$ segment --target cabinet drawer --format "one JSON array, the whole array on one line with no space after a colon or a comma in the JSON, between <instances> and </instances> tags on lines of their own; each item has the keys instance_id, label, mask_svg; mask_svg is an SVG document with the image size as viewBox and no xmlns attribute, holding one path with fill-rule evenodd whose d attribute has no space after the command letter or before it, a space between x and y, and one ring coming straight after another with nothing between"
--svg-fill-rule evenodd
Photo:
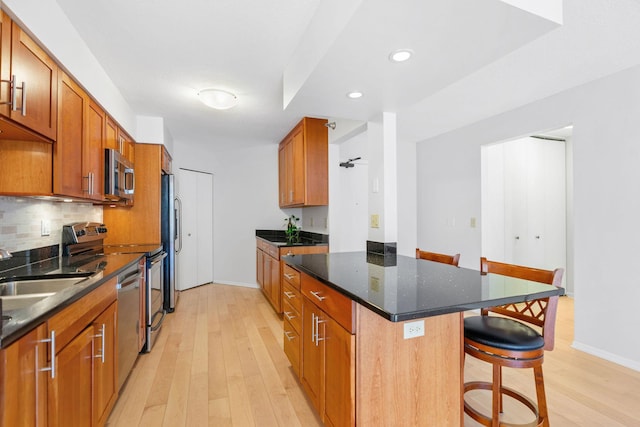
<instances>
[{"instance_id":1,"label":"cabinet drawer","mask_svg":"<svg viewBox=\"0 0 640 427\"><path fill-rule=\"evenodd\" d=\"M355 323L354 318L355 312L354 308L355 304L351 299L311 277L305 274L301 274L301 290L302 294L336 321L350 333L355 333Z\"/></svg>"},{"instance_id":2,"label":"cabinet drawer","mask_svg":"<svg viewBox=\"0 0 640 427\"><path fill-rule=\"evenodd\" d=\"M298 310L291 305L287 300L283 300L283 314L284 320L289 322L292 326L298 333L302 333L301 314L301 310Z\"/></svg>"},{"instance_id":3,"label":"cabinet drawer","mask_svg":"<svg viewBox=\"0 0 640 427\"><path fill-rule=\"evenodd\" d=\"M302 312L302 300L299 291L292 287L289 283L285 281L282 285L283 285L283 302L288 302L294 309L300 313Z\"/></svg>"},{"instance_id":4,"label":"cabinet drawer","mask_svg":"<svg viewBox=\"0 0 640 427\"><path fill-rule=\"evenodd\" d=\"M117 299L117 278L113 278L103 284L88 294L56 314L47 321L48 331L55 330L56 336L56 348L61 349L75 337L101 313Z\"/></svg>"},{"instance_id":5,"label":"cabinet drawer","mask_svg":"<svg viewBox=\"0 0 640 427\"><path fill-rule=\"evenodd\" d=\"M280 259L280 252L278 248L278 247L268 244L266 246L266 250L270 256L278 260Z\"/></svg>"},{"instance_id":6,"label":"cabinet drawer","mask_svg":"<svg viewBox=\"0 0 640 427\"><path fill-rule=\"evenodd\" d=\"M285 319L284 324L284 351L291 364L296 376L300 377L300 361L301 345L300 336L296 330L293 327L290 322Z\"/></svg>"},{"instance_id":7,"label":"cabinet drawer","mask_svg":"<svg viewBox=\"0 0 640 427\"><path fill-rule=\"evenodd\" d=\"M286 263L283 267L283 279L295 288L299 290L300 288L300 273L288 265Z\"/></svg>"}]
</instances>

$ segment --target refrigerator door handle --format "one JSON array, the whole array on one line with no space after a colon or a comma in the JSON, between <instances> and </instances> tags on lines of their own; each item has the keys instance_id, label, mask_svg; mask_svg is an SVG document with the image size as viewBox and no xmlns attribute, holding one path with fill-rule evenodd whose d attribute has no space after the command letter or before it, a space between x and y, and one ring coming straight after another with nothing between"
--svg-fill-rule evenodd
<instances>
[{"instance_id":1,"label":"refrigerator door handle","mask_svg":"<svg viewBox=\"0 0 640 427\"><path fill-rule=\"evenodd\" d=\"M178 244L177 244L175 252L178 253L181 251L182 247L182 202L177 196L175 199L176 213L175 215L176 227L175 226L176 234L174 240L177 240Z\"/></svg>"}]
</instances>

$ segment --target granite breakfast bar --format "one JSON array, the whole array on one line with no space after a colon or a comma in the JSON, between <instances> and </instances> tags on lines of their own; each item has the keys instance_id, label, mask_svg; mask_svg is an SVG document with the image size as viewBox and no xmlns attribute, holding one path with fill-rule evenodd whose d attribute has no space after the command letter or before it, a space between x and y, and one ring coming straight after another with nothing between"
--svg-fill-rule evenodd
<instances>
[{"instance_id":1,"label":"granite breakfast bar","mask_svg":"<svg viewBox=\"0 0 640 427\"><path fill-rule=\"evenodd\" d=\"M290 284L299 290L301 320L297 326L294 319L290 330L285 317L285 350L306 392L326 425L399 426L415 425L463 426L463 312L468 310L559 295L564 290L552 286L493 274L482 275L479 271L401 256L386 258L361 252L289 256L284 259L289 269Z\"/></svg>"}]
</instances>

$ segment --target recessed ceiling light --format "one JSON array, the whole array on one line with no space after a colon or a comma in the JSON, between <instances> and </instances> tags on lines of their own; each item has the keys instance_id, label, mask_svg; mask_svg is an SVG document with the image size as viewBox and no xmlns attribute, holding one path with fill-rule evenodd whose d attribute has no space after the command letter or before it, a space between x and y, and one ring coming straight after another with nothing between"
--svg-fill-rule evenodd
<instances>
[{"instance_id":1,"label":"recessed ceiling light","mask_svg":"<svg viewBox=\"0 0 640 427\"><path fill-rule=\"evenodd\" d=\"M409 49L401 49L393 52L389 55L389 57L390 61L395 62L403 62L409 59L410 59L413 54L413 51Z\"/></svg>"},{"instance_id":2,"label":"recessed ceiling light","mask_svg":"<svg viewBox=\"0 0 640 427\"><path fill-rule=\"evenodd\" d=\"M353 99L357 99L362 97L363 95L363 93L359 91L353 91L348 93L347 92L347 97Z\"/></svg>"},{"instance_id":3,"label":"recessed ceiling light","mask_svg":"<svg viewBox=\"0 0 640 427\"><path fill-rule=\"evenodd\" d=\"M225 110L233 107L238 104L238 99L236 95L228 91L219 89L204 89L198 93L199 99L206 105L212 108L221 110Z\"/></svg>"}]
</instances>

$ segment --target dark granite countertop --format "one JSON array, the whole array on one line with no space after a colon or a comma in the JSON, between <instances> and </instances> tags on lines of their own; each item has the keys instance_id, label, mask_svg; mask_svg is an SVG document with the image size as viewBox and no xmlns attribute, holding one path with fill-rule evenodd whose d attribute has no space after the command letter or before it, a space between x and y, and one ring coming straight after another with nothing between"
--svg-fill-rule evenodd
<instances>
[{"instance_id":1,"label":"dark granite countertop","mask_svg":"<svg viewBox=\"0 0 640 427\"><path fill-rule=\"evenodd\" d=\"M300 231L300 241L296 243L288 243L287 240L285 230L256 230L256 237L266 241L277 246L308 246L329 245L329 236L324 234L316 233L305 231Z\"/></svg>"},{"instance_id":2,"label":"dark granite countertop","mask_svg":"<svg viewBox=\"0 0 640 427\"><path fill-rule=\"evenodd\" d=\"M385 318L395 322L530 300L564 294L564 289L543 284L494 274L481 275L479 271L398 255L395 260L395 266L387 266L363 252L351 252L347 253L336 253L288 256L283 258L287 264L317 279Z\"/></svg>"},{"instance_id":3,"label":"dark granite countertop","mask_svg":"<svg viewBox=\"0 0 640 427\"><path fill-rule=\"evenodd\" d=\"M80 262L70 262L69 257L57 257L19 267L6 271L0 272L0 280L5 281L15 277L21 277L38 278L44 276L56 277L54 276L84 273L94 273L84 280L26 307L14 310L2 312L3 319L0 330L0 349L7 346L58 312L92 291L127 267L137 263L144 254L139 253L135 254L120 254L92 256L84 259Z\"/></svg>"}]
</instances>

